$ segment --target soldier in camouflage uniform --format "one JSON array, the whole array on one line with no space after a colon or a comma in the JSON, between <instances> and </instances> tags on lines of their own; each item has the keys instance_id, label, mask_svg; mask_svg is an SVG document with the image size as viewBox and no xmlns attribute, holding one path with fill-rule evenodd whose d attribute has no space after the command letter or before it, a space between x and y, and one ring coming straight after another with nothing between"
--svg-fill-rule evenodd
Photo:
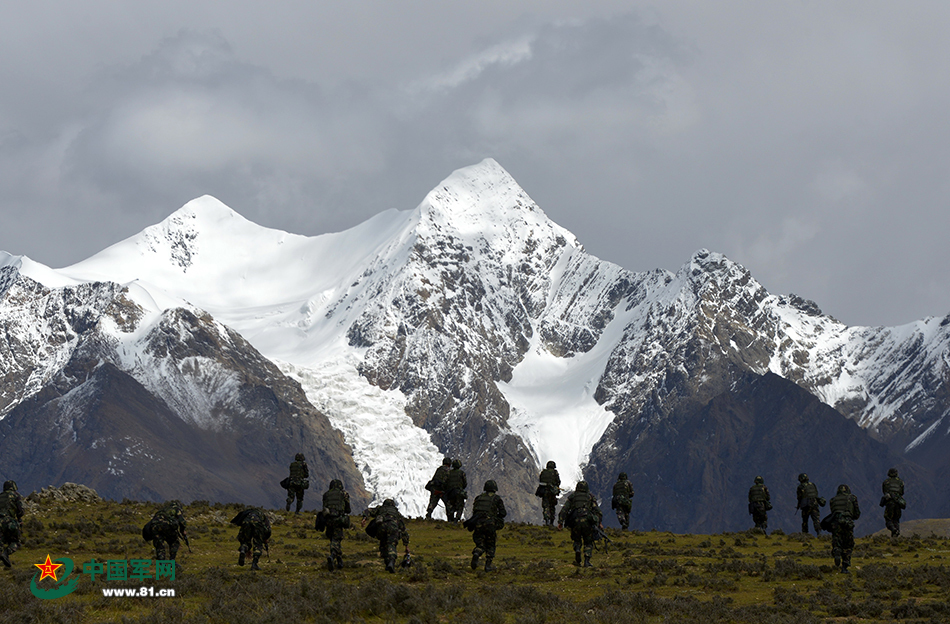
<instances>
[{"instance_id":1,"label":"soldier in camouflage uniform","mask_svg":"<svg viewBox=\"0 0 950 624\"><path fill-rule=\"evenodd\" d=\"M614 485L612 491L612 499L611 503L612 507L615 511L622 530L627 530L629 526L629 516L632 509L632 499L634 495L634 490L631 482L629 481L626 473L622 472L618 476L618 480Z\"/></svg>"},{"instance_id":2,"label":"soldier in camouflage uniform","mask_svg":"<svg viewBox=\"0 0 950 624\"><path fill-rule=\"evenodd\" d=\"M467 478L465 472L461 469L462 464L458 458L452 461L452 469L447 476L445 485L446 489L446 495L445 499L447 507L447 517L450 522L459 522L463 514L466 498Z\"/></svg>"},{"instance_id":3,"label":"soldier in camouflage uniform","mask_svg":"<svg viewBox=\"0 0 950 624\"><path fill-rule=\"evenodd\" d=\"M442 464L436 471L431 480L426 485L426 489L431 492L425 518L431 521L433 511L435 510L440 500L442 500L447 512L449 507L446 495L446 484L450 470L451 472L452 461L450 457L445 457Z\"/></svg>"},{"instance_id":4,"label":"soldier in camouflage uniform","mask_svg":"<svg viewBox=\"0 0 950 624\"><path fill-rule=\"evenodd\" d=\"M143 538L147 541L151 541L155 549L155 560L175 560L180 546L179 538L183 536L187 541L186 524L182 505L177 499L164 504L143 528L142 532Z\"/></svg>"},{"instance_id":5,"label":"soldier in camouflage uniform","mask_svg":"<svg viewBox=\"0 0 950 624\"><path fill-rule=\"evenodd\" d=\"M504 525L504 519L507 514L503 501L497 493L498 488L495 480L489 480L484 484L483 493L476 497L473 502L472 516L465 523L466 528L472 531L475 546L472 552L471 569L476 570L481 555L486 554L484 571L489 572L495 569L492 563L496 551L497 533Z\"/></svg>"},{"instance_id":6,"label":"soldier in camouflage uniform","mask_svg":"<svg viewBox=\"0 0 950 624\"><path fill-rule=\"evenodd\" d=\"M244 566L247 553L252 553L251 570L259 570L259 560L263 552L268 546L268 542L271 536L271 524L266 514L261 508L248 508L238 513L230 523L240 527L237 538L239 542L239 552L238 565Z\"/></svg>"},{"instance_id":7,"label":"soldier in camouflage uniform","mask_svg":"<svg viewBox=\"0 0 950 624\"><path fill-rule=\"evenodd\" d=\"M323 508L322 512L325 518L326 526L325 531L330 543L330 553L327 559L328 570L332 571L343 567L342 556L342 540L344 533L344 529L350 527L350 516L351 510L349 494L344 491L342 481L335 479L330 482L329 490L323 494Z\"/></svg>"},{"instance_id":8,"label":"soldier in camouflage uniform","mask_svg":"<svg viewBox=\"0 0 950 624\"><path fill-rule=\"evenodd\" d=\"M810 517L814 528L816 536L820 536L820 515L819 508L825 505L825 500L819 496L818 490L816 484L810 482L808 475L802 472L798 478L800 482L796 490L797 502L797 509L801 510L802 522L801 533L806 534L809 532L808 523Z\"/></svg>"},{"instance_id":9,"label":"soldier in camouflage uniform","mask_svg":"<svg viewBox=\"0 0 950 624\"><path fill-rule=\"evenodd\" d=\"M20 526L24 512L21 496L18 491L16 483L12 480L3 482L3 490L0 496L0 559L5 567L13 567L9 556L17 550L20 544Z\"/></svg>"},{"instance_id":10,"label":"soldier in camouflage uniform","mask_svg":"<svg viewBox=\"0 0 950 624\"><path fill-rule=\"evenodd\" d=\"M589 492L587 481L580 481L577 485L575 491L568 495L567 499L561 509L558 518L558 530L565 526L571 529L571 535L575 557L575 565L580 567L583 546L584 567L592 567L591 560L596 530L599 525L602 529L602 513L593 494Z\"/></svg>"},{"instance_id":11,"label":"soldier in camouflage uniform","mask_svg":"<svg viewBox=\"0 0 950 624\"><path fill-rule=\"evenodd\" d=\"M539 485L535 494L541 498L544 526L554 526L555 510L560 489L560 478L554 461L548 461L545 468L539 475Z\"/></svg>"},{"instance_id":12,"label":"soldier in camouflage uniform","mask_svg":"<svg viewBox=\"0 0 950 624\"><path fill-rule=\"evenodd\" d=\"M386 499L380 506L369 508L363 512L362 525L366 525L367 519L371 520L366 530L367 534L378 539L380 556L384 560L386 572L394 573L398 554L398 541L402 540L405 549L406 561L410 555L409 548L409 537L404 518L398 510L393 499Z\"/></svg>"},{"instance_id":13,"label":"soldier in camouflage uniform","mask_svg":"<svg viewBox=\"0 0 950 624\"><path fill-rule=\"evenodd\" d=\"M286 511L290 511L291 504L296 500L296 506L295 513L299 513L302 507L305 491L309 486L309 468L302 453L297 453L293 461L289 467L289 476L287 482L287 488Z\"/></svg>"},{"instance_id":14,"label":"soldier in camouflage uniform","mask_svg":"<svg viewBox=\"0 0 950 624\"><path fill-rule=\"evenodd\" d=\"M748 496L749 506L749 512L752 516L755 527L764 531L767 529L767 511L771 510L770 495L768 488L764 484L764 479L760 476L756 476L754 480L754 485L750 488Z\"/></svg>"},{"instance_id":15,"label":"soldier in camouflage uniform","mask_svg":"<svg viewBox=\"0 0 950 624\"><path fill-rule=\"evenodd\" d=\"M884 516L886 528L891 531L891 537L898 537L900 534L900 520L902 515L902 511L906 506L904 499L904 482L900 479L896 468L892 468L888 470L888 477L882 484L882 490L883 496L879 505L884 507Z\"/></svg>"},{"instance_id":16,"label":"soldier in camouflage uniform","mask_svg":"<svg viewBox=\"0 0 950 624\"><path fill-rule=\"evenodd\" d=\"M830 528L832 535L832 552L836 567L840 565L842 573L847 573L851 562L851 557L854 546L854 538L853 534L854 522L859 518L861 513L857 499L851 492L849 486L843 484L838 487L836 495L829 502L830 515L826 520L830 522Z\"/></svg>"}]
</instances>

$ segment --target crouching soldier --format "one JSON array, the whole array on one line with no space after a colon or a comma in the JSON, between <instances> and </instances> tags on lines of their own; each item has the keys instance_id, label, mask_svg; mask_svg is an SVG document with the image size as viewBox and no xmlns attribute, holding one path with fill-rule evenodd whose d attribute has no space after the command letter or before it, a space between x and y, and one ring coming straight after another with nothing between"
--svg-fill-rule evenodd
<instances>
[{"instance_id":1,"label":"crouching soldier","mask_svg":"<svg viewBox=\"0 0 950 624\"><path fill-rule=\"evenodd\" d=\"M158 510L144 527L142 531L143 539L151 541L155 549L155 560L175 560L180 546L179 537L184 538L187 544L186 522L183 512L182 504L176 499L167 503Z\"/></svg>"},{"instance_id":2,"label":"crouching soldier","mask_svg":"<svg viewBox=\"0 0 950 624\"><path fill-rule=\"evenodd\" d=\"M476 497L473 502L472 516L462 524L473 533L473 539L475 546L472 552L471 569L476 569L481 555L486 554L485 567L486 572L495 570L492 563L496 550L497 533L504 525L504 519L507 514L503 501L497 494L498 487L494 480L489 480L484 484L483 493Z\"/></svg>"},{"instance_id":3,"label":"crouching soldier","mask_svg":"<svg viewBox=\"0 0 950 624\"><path fill-rule=\"evenodd\" d=\"M594 496L590 493L587 481L580 481L577 485L575 491L570 494L562 507L558 517L558 530L566 526L571 529L571 535L575 557L575 565L580 567L582 550L584 555L583 567L592 567L591 560L597 527L602 527L602 513Z\"/></svg>"},{"instance_id":4,"label":"crouching soldier","mask_svg":"<svg viewBox=\"0 0 950 624\"><path fill-rule=\"evenodd\" d=\"M264 550L268 549L268 542L271 536L271 527L270 522L263 510L258 508L249 508L239 512L230 522L240 528L237 538L239 542L239 552L238 565L245 566L246 556L250 552L252 556L251 570L259 570L259 560Z\"/></svg>"},{"instance_id":5,"label":"crouching soldier","mask_svg":"<svg viewBox=\"0 0 950 624\"><path fill-rule=\"evenodd\" d=\"M393 499L386 499L381 506L370 508L363 512L362 526L366 527L366 533L379 540L379 551L387 572L394 573L398 554L398 543L401 538L405 549L405 561L409 561L409 537L404 518L398 510ZM365 525L369 519L369 526Z\"/></svg>"},{"instance_id":6,"label":"crouching soldier","mask_svg":"<svg viewBox=\"0 0 950 624\"><path fill-rule=\"evenodd\" d=\"M14 481L9 480L3 483L3 490L0 496L0 559L6 568L12 566L9 556L18 549L20 541L20 525L24 512L21 496Z\"/></svg>"}]
</instances>

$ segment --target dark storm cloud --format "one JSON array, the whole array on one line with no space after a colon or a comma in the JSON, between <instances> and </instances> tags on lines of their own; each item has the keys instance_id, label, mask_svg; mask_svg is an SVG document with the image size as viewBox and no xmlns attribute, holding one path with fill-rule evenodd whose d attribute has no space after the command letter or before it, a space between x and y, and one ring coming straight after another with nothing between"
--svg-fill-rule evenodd
<instances>
[{"instance_id":1,"label":"dark storm cloud","mask_svg":"<svg viewBox=\"0 0 950 624\"><path fill-rule=\"evenodd\" d=\"M220 16L211 6L193 2L175 12L142 9L105 18L106 4L90 3L82 23L74 10L49 21L45 38L0 25L0 75L11 88L0 94L0 248L54 265L74 262L159 220L196 195L210 193L258 223L305 234L344 229L388 208L410 209L451 170L492 156L505 166L552 218L574 232L592 253L633 270L680 267L701 246L722 252L742 263L773 293L798 292L849 324L895 324L950 311L950 282L944 273L950 254L943 240L950 229L950 130L944 120L950 94L942 62L950 48L943 34L950 11L936 3L903 8L872 3L781 6L758 3L665 3L656 9L617 12L625 3L529 3L533 16L507 2L479 9L418 1L396 7L357 3L343 7L239 8Z\"/></svg>"}]
</instances>

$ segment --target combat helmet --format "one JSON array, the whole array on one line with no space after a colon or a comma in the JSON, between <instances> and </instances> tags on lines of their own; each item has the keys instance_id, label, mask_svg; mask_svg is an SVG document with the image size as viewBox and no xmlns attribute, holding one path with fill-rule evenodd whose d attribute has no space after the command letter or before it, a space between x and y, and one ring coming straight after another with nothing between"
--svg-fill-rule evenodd
<instances>
[{"instance_id":1,"label":"combat helmet","mask_svg":"<svg viewBox=\"0 0 950 624\"><path fill-rule=\"evenodd\" d=\"M384 506L395 507L396 505L394 500L390 498L388 498L383 501L382 505Z\"/></svg>"},{"instance_id":2,"label":"combat helmet","mask_svg":"<svg viewBox=\"0 0 950 624\"><path fill-rule=\"evenodd\" d=\"M552 460L547 462L546 467L548 469L556 469L556 465L554 461Z\"/></svg>"},{"instance_id":3,"label":"combat helmet","mask_svg":"<svg viewBox=\"0 0 950 624\"><path fill-rule=\"evenodd\" d=\"M808 476L806 473L803 473L799 474L798 479L800 482L804 483L808 481Z\"/></svg>"},{"instance_id":4,"label":"combat helmet","mask_svg":"<svg viewBox=\"0 0 950 624\"><path fill-rule=\"evenodd\" d=\"M489 492L498 492L498 486L494 480L487 480L484 485L484 491Z\"/></svg>"},{"instance_id":5,"label":"combat helmet","mask_svg":"<svg viewBox=\"0 0 950 624\"><path fill-rule=\"evenodd\" d=\"M305 461L305 458L303 454L301 453L297 453L294 458L296 462L297 461Z\"/></svg>"},{"instance_id":6,"label":"combat helmet","mask_svg":"<svg viewBox=\"0 0 950 624\"><path fill-rule=\"evenodd\" d=\"M896 478L898 475L898 471L896 467L894 468L890 468L887 473L889 477Z\"/></svg>"},{"instance_id":7,"label":"combat helmet","mask_svg":"<svg viewBox=\"0 0 950 624\"><path fill-rule=\"evenodd\" d=\"M846 494L850 493L850 489L848 485L844 484L842 484L838 486L837 490L837 494Z\"/></svg>"},{"instance_id":8,"label":"combat helmet","mask_svg":"<svg viewBox=\"0 0 950 624\"><path fill-rule=\"evenodd\" d=\"M624 472L620 472L618 476L618 479L622 481L625 480L629 479L628 478L627 474Z\"/></svg>"},{"instance_id":9,"label":"combat helmet","mask_svg":"<svg viewBox=\"0 0 950 624\"><path fill-rule=\"evenodd\" d=\"M452 460L449 456L445 456L442 463L443 466L451 466L452 464Z\"/></svg>"},{"instance_id":10,"label":"combat helmet","mask_svg":"<svg viewBox=\"0 0 950 624\"><path fill-rule=\"evenodd\" d=\"M760 476L756 476L754 479L754 484L759 485L764 484L764 478Z\"/></svg>"},{"instance_id":11,"label":"combat helmet","mask_svg":"<svg viewBox=\"0 0 950 624\"><path fill-rule=\"evenodd\" d=\"M10 491L17 491L17 484L12 480L8 480L3 483L3 492Z\"/></svg>"},{"instance_id":12,"label":"combat helmet","mask_svg":"<svg viewBox=\"0 0 950 624\"><path fill-rule=\"evenodd\" d=\"M460 460L455 458L452 462L452 467L457 469L462 467L462 465Z\"/></svg>"},{"instance_id":13,"label":"combat helmet","mask_svg":"<svg viewBox=\"0 0 950 624\"><path fill-rule=\"evenodd\" d=\"M337 479L332 479L329 485L329 489L343 489L343 485L341 480Z\"/></svg>"},{"instance_id":14,"label":"combat helmet","mask_svg":"<svg viewBox=\"0 0 950 624\"><path fill-rule=\"evenodd\" d=\"M581 492L587 492L589 491L589 487L587 482L582 480L582 481L578 482L576 487L576 491Z\"/></svg>"}]
</instances>

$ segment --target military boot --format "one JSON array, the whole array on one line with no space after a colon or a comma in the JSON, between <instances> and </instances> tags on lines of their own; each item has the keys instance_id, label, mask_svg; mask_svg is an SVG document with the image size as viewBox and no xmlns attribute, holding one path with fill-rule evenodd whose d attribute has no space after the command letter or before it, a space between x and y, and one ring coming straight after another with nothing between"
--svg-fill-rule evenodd
<instances>
[{"instance_id":1,"label":"military boot","mask_svg":"<svg viewBox=\"0 0 950 624\"><path fill-rule=\"evenodd\" d=\"M493 557L489 556L486 559L485 564L485 568L484 568L486 572L490 572L495 570L495 567L492 565Z\"/></svg>"},{"instance_id":2,"label":"military boot","mask_svg":"<svg viewBox=\"0 0 950 624\"><path fill-rule=\"evenodd\" d=\"M240 566L245 566L245 560L247 549L246 545L242 544L239 549L239 553L238 564Z\"/></svg>"},{"instance_id":3,"label":"military boot","mask_svg":"<svg viewBox=\"0 0 950 624\"><path fill-rule=\"evenodd\" d=\"M292 501L288 500L285 507L286 511L289 512L290 510L291 502Z\"/></svg>"},{"instance_id":4,"label":"military boot","mask_svg":"<svg viewBox=\"0 0 950 624\"><path fill-rule=\"evenodd\" d=\"M835 557L834 562L836 568L839 568L841 565L841 561L839 557Z\"/></svg>"},{"instance_id":5,"label":"military boot","mask_svg":"<svg viewBox=\"0 0 950 624\"><path fill-rule=\"evenodd\" d=\"M334 564L334 560L332 556L328 556L327 559L327 564L328 570L332 572L335 568Z\"/></svg>"},{"instance_id":6,"label":"military boot","mask_svg":"<svg viewBox=\"0 0 950 624\"><path fill-rule=\"evenodd\" d=\"M395 555L389 555L386 559L385 568L387 572L391 573L395 573L395 559L396 559Z\"/></svg>"},{"instance_id":7,"label":"military boot","mask_svg":"<svg viewBox=\"0 0 950 624\"><path fill-rule=\"evenodd\" d=\"M574 565L579 567L581 564L581 553L579 552L575 552L575 560Z\"/></svg>"},{"instance_id":8,"label":"military boot","mask_svg":"<svg viewBox=\"0 0 950 624\"><path fill-rule=\"evenodd\" d=\"M258 564L260 556L261 555L255 553L253 557L250 569L253 570L260 570L260 568Z\"/></svg>"},{"instance_id":9,"label":"military boot","mask_svg":"<svg viewBox=\"0 0 950 624\"><path fill-rule=\"evenodd\" d=\"M8 555L8 551L5 547L4 549L0 550L0 559L5 567L9 568L13 567Z\"/></svg>"},{"instance_id":10,"label":"military boot","mask_svg":"<svg viewBox=\"0 0 950 624\"><path fill-rule=\"evenodd\" d=\"M473 552L472 558L471 561L471 569L474 570L477 568L480 556L480 552Z\"/></svg>"},{"instance_id":11,"label":"military boot","mask_svg":"<svg viewBox=\"0 0 950 624\"><path fill-rule=\"evenodd\" d=\"M591 557L589 556L585 556L584 559L583 567L587 568L592 567L593 567L591 563Z\"/></svg>"},{"instance_id":12,"label":"military boot","mask_svg":"<svg viewBox=\"0 0 950 624\"><path fill-rule=\"evenodd\" d=\"M342 556L338 554L335 558L335 565L336 569L343 569L343 563Z\"/></svg>"}]
</instances>

